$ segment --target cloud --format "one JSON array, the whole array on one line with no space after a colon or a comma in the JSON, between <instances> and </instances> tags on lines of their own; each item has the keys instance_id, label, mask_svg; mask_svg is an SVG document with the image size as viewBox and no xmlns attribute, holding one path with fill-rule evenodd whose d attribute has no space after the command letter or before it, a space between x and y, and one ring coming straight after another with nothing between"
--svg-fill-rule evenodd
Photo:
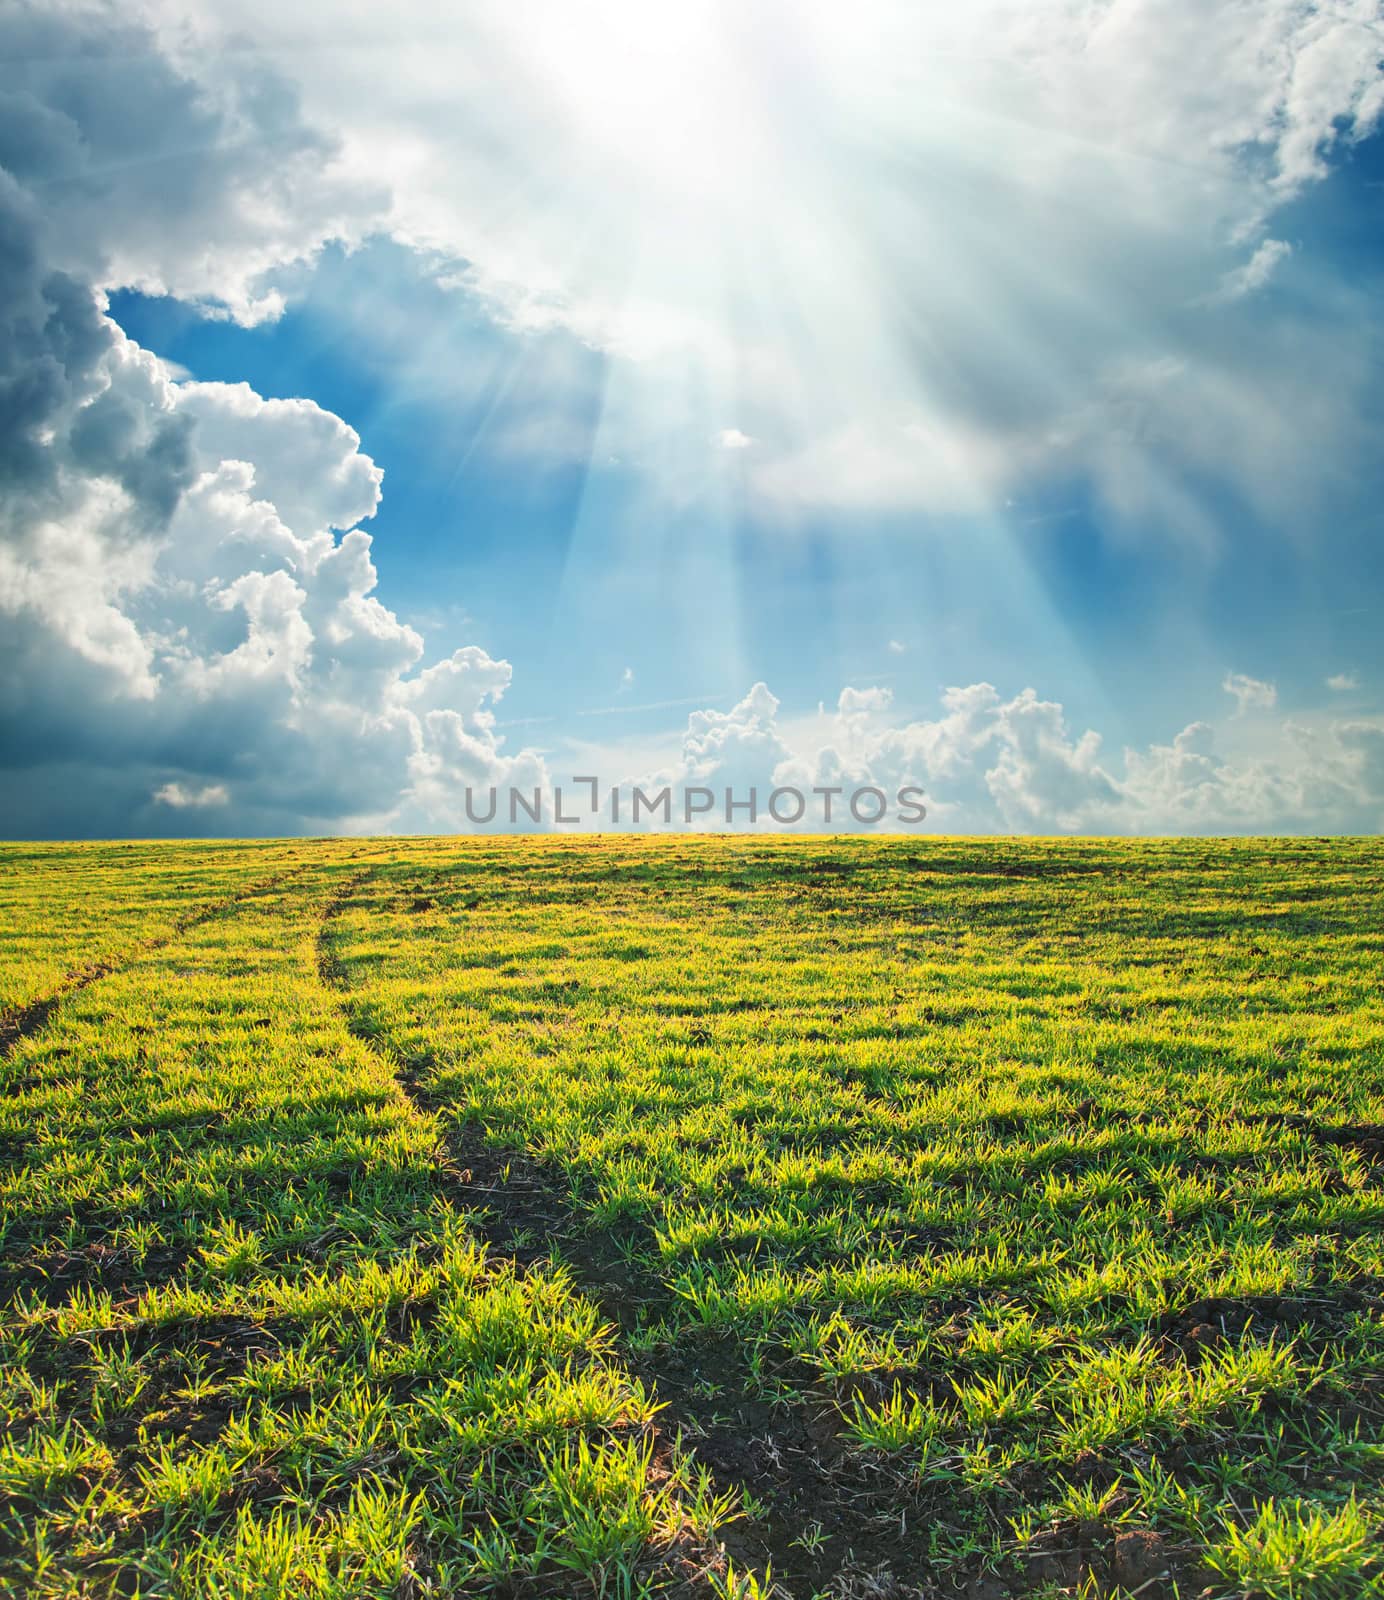
<instances>
[{"instance_id":1,"label":"cloud","mask_svg":"<svg viewBox=\"0 0 1384 1600\"><path fill-rule=\"evenodd\" d=\"M900 641L892 639L888 643L887 648L890 654L899 655L906 653L907 646Z\"/></svg>"},{"instance_id":2,"label":"cloud","mask_svg":"<svg viewBox=\"0 0 1384 1600\"><path fill-rule=\"evenodd\" d=\"M727 714L711 710L694 711L689 719L677 770L683 782L712 776L729 783L770 772L789 753L775 726L779 702L763 682L758 682Z\"/></svg>"},{"instance_id":3,"label":"cloud","mask_svg":"<svg viewBox=\"0 0 1384 1600\"><path fill-rule=\"evenodd\" d=\"M1086 475L1110 526L1212 542L1218 531L1206 485L1249 500L1268 525L1284 529L1331 494L1323 458L1371 462L1373 432L1358 421L1378 395L1377 366L1359 340L1360 296L1304 268L1297 303L1264 307L1254 296L1289 249L1267 233L1278 212L1377 126L1383 108L1375 4L1276 0L980 0L965 6L772 0L756 7L670 6L635 29L628 0L539 0L438 16L423 0L402 0L384 15L307 0L289 15L272 0L163 0L150 6L171 40L195 39L209 58L233 35L294 66L294 88L332 150L337 191L289 164L268 202L274 215L304 186L307 240L335 223L350 238L374 223L365 195L389 187L387 226L510 330L562 330L620 363L602 418L605 444L680 489L670 433L711 455L711 477L752 456L741 486L761 513L791 520L821 510L984 514L1018 491ZM227 65L215 103L246 101ZM256 57L245 49L221 53L243 75ZM313 248L288 228L279 252ZM331 38L332 49L300 49L304 36Z\"/></svg>"},{"instance_id":4,"label":"cloud","mask_svg":"<svg viewBox=\"0 0 1384 1600\"><path fill-rule=\"evenodd\" d=\"M1357 691L1360 687L1360 680L1357 673L1339 673L1328 677L1325 681L1327 688L1336 693L1344 693Z\"/></svg>"},{"instance_id":5,"label":"cloud","mask_svg":"<svg viewBox=\"0 0 1384 1600\"><path fill-rule=\"evenodd\" d=\"M435 826L454 817L457 782L542 769L537 757L505 754L492 716L511 669L473 646L425 668L424 641L377 598L371 537L358 525L375 512L382 476L349 425L309 400L266 400L246 386L183 382L103 314L99 284L135 280L212 298L231 315L257 316L260 264L311 245L314 173L330 149L299 126L278 81L236 66L234 106L225 84L204 94L111 10L41 13L18 6L0 27L0 313L0 745L6 753L0 799L13 832L132 833L196 813L228 831L286 832L365 825ZM274 196L300 163L305 174L303 230L289 235ZM197 263L225 255L213 280Z\"/></svg>"},{"instance_id":6,"label":"cloud","mask_svg":"<svg viewBox=\"0 0 1384 1600\"><path fill-rule=\"evenodd\" d=\"M227 48L211 73L185 71L128 9L111 4L14 1L0 14L0 159L13 181L43 200L46 257L52 265L97 288L121 286L175 296L241 322L254 323L279 314L284 300L267 278L288 263L309 260L327 240L355 241L384 220L390 201L384 180L350 175L341 164L339 138L302 118L297 87L253 49Z\"/></svg>"},{"instance_id":7,"label":"cloud","mask_svg":"<svg viewBox=\"0 0 1384 1600\"><path fill-rule=\"evenodd\" d=\"M1061 831L1078 831L1090 816L1119 798L1115 781L1100 764L1100 736L1090 729L1072 740L1060 704L1040 699L1033 689L1025 689L1012 703L1000 709L996 719L997 759L984 778L1004 822L1019 831L1040 830L1051 821Z\"/></svg>"},{"instance_id":8,"label":"cloud","mask_svg":"<svg viewBox=\"0 0 1384 1600\"><path fill-rule=\"evenodd\" d=\"M189 788L173 780L165 784L155 791L152 797L155 804L168 806L178 810L225 806L229 801L229 792L225 784L207 784L200 787Z\"/></svg>"},{"instance_id":9,"label":"cloud","mask_svg":"<svg viewBox=\"0 0 1384 1600\"><path fill-rule=\"evenodd\" d=\"M892 799L905 785L926 792L927 830L960 833L1171 834L1377 831L1384 826L1384 720L1325 721L1309 728L1288 720L1265 721L1255 742L1229 757L1217 753L1215 731L1208 722L1192 722L1170 740L1106 757L1097 731L1071 729L1064 707L1028 687L1008 699L988 682L948 688L937 716L890 723L882 718L892 705L879 691L865 691L869 717L862 716L861 690L843 690L836 714L799 728L780 720L780 703L760 682L730 712L693 712L674 761L621 783L625 825L635 785L651 796L670 788L669 821L643 824L684 828L686 796L693 789L713 790L717 809L693 817L694 828L724 827L723 791L729 787L743 801L752 787L759 791L758 829L778 826L764 813L774 788L851 790L871 786L891 797L892 829L900 829ZM834 831L870 829L839 797L831 819ZM822 831L822 801L813 800L800 830ZM750 826L742 808L735 826Z\"/></svg>"},{"instance_id":10,"label":"cloud","mask_svg":"<svg viewBox=\"0 0 1384 1600\"><path fill-rule=\"evenodd\" d=\"M891 689L875 686L863 688L848 687L842 689L838 698L838 714L844 718L866 717L889 710L893 697Z\"/></svg>"},{"instance_id":11,"label":"cloud","mask_svg":"<svg viewBox=\"0 0 1384 1600\"><path fill-rule=\"evenodd\" d=\"M1243 715L1253 709L1271 709L1277 704L1277 690L1274 684L1258 680L1243 673L1229 672L1222 682L1222 689L1234 698L1237 704L1237 715Z\"/></svg>"},{"instance_id":12,"label":"cloud","mask_svg":"<svg viewBox=\"0 0 1384 1600\"><path fill-rule=\"evenodd\" d=\"M1268 239L1261 242L1249 260L1241 266L1232 270L1223 277L1219 297L1225 300L1236 300L1255 292L1267 284L1281 262L1292 254L1292 246L1284 241Z\"/></svg>"}]
</instances>

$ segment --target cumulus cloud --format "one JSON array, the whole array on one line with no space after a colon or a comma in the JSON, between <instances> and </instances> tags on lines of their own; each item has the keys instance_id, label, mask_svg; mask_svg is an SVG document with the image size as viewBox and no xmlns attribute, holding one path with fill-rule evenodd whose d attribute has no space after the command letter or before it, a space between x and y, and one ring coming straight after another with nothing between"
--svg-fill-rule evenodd
<instances>
[{"instance_id":1,"label":"cumulus cloud","mask_svg":"<svg viewBox=\"0 0 1384 1600\"><path fill-rule=\"evenodd\" d=\"M276 81L239 68L212 94L182 76L145 36L105 8L55 13L18 6L0 26L0 418L0 740L7 755L0 796L13 831L131 832L167 813L217 813L218 828L286 832L364 824L424 826L451 815L450 784L542 764L503 754L491 709L509 682L509 666L473 648L424 668L424 641L378 599L370 536L358 525L376 510L382 476L349 426L308 400L265 400L246 386L182 382L103 314L100 285L131 281L217 302L226 312L253 318L262 264L299 253L330 221L308 178L301 214L274 187L319 169L330 150L297 123L292 99Z\"/></svg>"},{"instance_id":2,"label":"cumulus cloud","mask_svg":"<svg viewBox=\"0 0 1384 1600\"><path fill-rule=\"evenodd\" d=\"M14 0L0 18L0 158L11 178L44 204L46 259L90 285L173 295L248 324L279 314L283 296L266 278L287 263L308 259L329 239L356 240L384 219L388 203L387 183L349 174L340 163L340 138L303 119L296 85L249 48L227 48L211 74L182 71L130 8L100 3L48 3Z\"/></svg>"},{"instance_id":3,"label":"cumulus cloud","mask_svg":"<svg viewBox=\"0 0 1384 1600\"><path fill-rule=\"evenodd\" d=\"M775 788L833 792L832 831L872 831L873 805L853 814L847 800L853 790L875 787L891 800L886 831L900 831L897 794L907 786L925 792L928 832L1162 834L1377 831L1384 823L1384 720L1329 721L1311 728L1283 720L1267 727L1256 746L1222 756L1210 723L1192 722L1167 742L1106 757L1098 732L1071 728L1064 706L1027 688L1008 698L988 682L946 689L937 715L903 722L880 719L891 708L886 698L867 691L872 716L862 720L859 690L844 690L834 716L814 719L806 729L781 721L778 698L761 682L728 712L698 711L689 718L676 759L621 786L623 823L630 825L632 791L671 794L666 816L642 814L643 826L685 827L687 796L711 791L717 804L692 814L692 828L724 828L724 790L743 802L752 787L758 791L758 815L752 825L743 804L733 819L736 827L779 828L767 805ZM824 802L818 797L796 827L822 832Z\"/></svg>"},{"instance_id":4,"label":"cumulus cloud","mask_svg":"<svg viewBox=\"0 0 1384 1600\"><path fill-rule=\"evenodd\" d=\"M877 686L860 688L849 686L842 690L838 698L838 714L844 718L861 718L886 711L892 703L893 695L890 689Z\"/></svg>"},{"instance_id":5,"label":"cumulus cloud","mask_svg":"<svg viewBox=\"0 0 1384 1600\"><path fill-rule=\"evenodd\" d=\"M1328 677L1325 681L1326 687L1334 693L1344 693L1357 691L1360 687L1360 680L1358 674L1342 672Z\"/></svg>"},{"instance_id":6,"label":"cumulus cloud","mask_svg":"<svg viewBox=\"0 0 1384 1600\"><path fill-rule=\"evenodd\" d=\"M1274 684L1256 679L1243 673L1228 672L1222 683L1222 689L1236 700L1237 714L1242 715L1254 709L1272 709L1277 703L1277 690Z\"/></svg>"},{"instance_id":7,"label":"cumulus cloud","mask_svg":"<svg viewBox=\"0 0 1384 1600\"><path fill-rule=\"evenodd\" d=\"M753 781L769 772L788 754L775 725L780 702L760 681L727 714L711 710L696 711L689 717L677 772L684 782L715 776L721 782Z\"/></svg>"}]
</instances>

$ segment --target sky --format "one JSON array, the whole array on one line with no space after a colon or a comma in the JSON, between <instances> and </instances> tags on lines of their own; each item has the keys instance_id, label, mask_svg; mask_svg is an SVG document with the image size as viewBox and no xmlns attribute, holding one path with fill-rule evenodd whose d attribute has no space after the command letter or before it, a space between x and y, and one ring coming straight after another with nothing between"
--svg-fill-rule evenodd
<instances>
[{"instance_id":1,"label":"sky","mask_svg":"<svg viewBox=\"0 0 1384 1600\"><path fill-rule=\"evenodd\" d=\"M775 786L921 788L928 816L910 830L973 833L1367 833L1384 826L1384 365L1384 0L974 0L963 8L894 0L598 0L452 4L242 0L12 1L0 10L0 837L117 837L467 831L466 792L537 788L545 798L583 774L616 791Z\"/></svg>"}]
</instances>

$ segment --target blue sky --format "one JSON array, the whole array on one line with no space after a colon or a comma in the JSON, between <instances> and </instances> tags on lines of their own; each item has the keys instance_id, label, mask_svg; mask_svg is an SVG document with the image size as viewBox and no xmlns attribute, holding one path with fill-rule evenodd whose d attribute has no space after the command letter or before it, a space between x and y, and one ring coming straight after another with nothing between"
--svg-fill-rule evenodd
<instances>
[{"instance_id":1,"label":"blue sky","mask_svg":"<svg viewBox=\"0 0 1384 1600\"><path fill-rule=\"evenodd\" d=\"M675 698L728 707L758 678L799 711L835 697L843 683L886 683L920 710L942 684L983 679L1061 684L1070 708L1137 740L1175 733L1184 707L1212 695L1229 666L1275 679L1281 695L1318 703L1325 664L1379 670L1383 658L1378 493L1322 482L1331 528L1269 528L1213 482L1192 489L1227 546L1213 556L1159 540L1157 527L1115 539L1080 477L1041 486L996 518L826 509L783 527L742 494L727 509L711 495L647 516L640 470L598 452L595 437L609 362L566 331L520 332L498 325L475 296L438 286L426 263L394 242L374 240L351 254L328 247L277 320L251 328L207 319L179 301L119 292L110 312L134 339L201 379L248 383L265 397L309 396L351 424L385 474L385 496L371 524L383 593L439 655L469 641L524 665L507 697L504 721L541 718L555 741L583 714L609 708L644 728L679 726ZM1384 253L1377 196L1384 140L1374 138L1346 153L1331 177L1285 213L1285 229L1312 241L1314 273L1377 278ZM1258 324L1312 290L1281 281L1240 332L1253 342ZM528 427L533 446L516 459L509 435ZM625 668L633 669L638 694L620 688ZM399 354L426 348L422 368ZM548 429L562 448L545 451Z\"/></svg>"},{"instance_id":2,"label":"blue sky","mask_svg":"<svg viewBox=\"0 0 1384 1600\"><path fill-rule=\"evenodd\" d=\"M106 307L105 346L86 362L37 347L51 314L11 320L6 368L29 380L60 358L68 388L30 421L37 454L11 486L0 604L15 620L0 758L18 831L219 832L456 825L461 788L598 770L609 783L847 772L926 787L939 825L984 831L1374 830L1384 818L1380 529L1380 7L1149 1L986 3L954 22L876 0L848 19L832 7L639 6L604 0L584 14L527 0L507 19L463 6L445 28L421 8L385 30L367 13L308 7L291 31L266 3L59 7L17 11L0 154L17 227L33 237L24 291L41 299L55 268ZM131 72L159 117L129 128L103 102L128 103ZM973 718L946 699L986 684Z\"/></svg>"}]
</instances>

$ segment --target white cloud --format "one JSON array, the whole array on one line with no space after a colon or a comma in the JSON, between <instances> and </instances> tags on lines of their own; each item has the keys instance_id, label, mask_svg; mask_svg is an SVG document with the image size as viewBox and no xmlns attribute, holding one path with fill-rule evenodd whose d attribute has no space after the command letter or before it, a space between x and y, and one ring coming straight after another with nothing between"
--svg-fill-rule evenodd
<instances>
[{"instance_id":1,"label":"white cloud","mask_svg":"<svg viewBox=\"0 0 1384 1600\"><path fill-rule=\"evenodd\" d=\"M900 641L892 639L888 643L887 647L890 654L899 655L906 653L907 646Z\"/></svg>"},{"instance_id":2,"label":"white cloud","mask_svg":"<svg viewBox=\"0 0 1384 1600\"><path fill-rule=\"evenodd\" d=\"M723 781L734 782L738 776L762 775L788 754L775 723L780 701L759 681L727 714L711 710L695 711L690 715L682 745L680 771L688 780L715 775Z\"/></svg>"},{"instance_id":3,"label":"white cloud","mask_svg":"<svg viewBox=\"0 0 1384 1600\"><path fill-rule=\"evenodd\" d=\"M1292 254L1292 246L1284 241L1268 239L1260 243L1249 260L1224 276L1219 293L1223 300L1236 300L1255 292L1268 283L1282 261Z\"/></svg>"},{"instance_id":4,"label":"white cloud","mask_svg":"<svg viewBox=\"0 0 1384 1600\"><path fill-rule=\"evenodd\" d=\"M178 810L225 806L229 801L229 791L225 784L207 784L200 787L187 787L174 780L163 785L155 791L152 797L156 804L167 806Z\"/></svg>"},{"instance_id":5,"label":"white cloud","mask_svg":"<svg viewBox=\"0 0 1384 1600\"><path fill-rule=\"evenodd\" d=\"M1208 515L1181 482L1209 472L1283 526L1317 482L1325 447L1369 460L1370 432L1352 421L1374 376L1348 306L1321 307L1311 375L1302 370L1300 308L1275 308L1282 336L1264 339L1249 302L1288 249L1265 233L1280 206L1325 174L1334 151L1375 128L1383 105L1376 0L1027 0L981 0L954 8L875 0L844 9L825 0L772 0L750 9L691 4L638 13L629 0L530 0L438 16L426 0L402 0L385 14L306 0L289 15L273 0L146 0L173 46L214 59L224 37L250 38L292 70L309 119L339 156L309 168L302 139L259 203L276 222L254 260L303 252L332 225L351 238L379 222L373 195L389 187L388 228L435 259L440 278L485 301L501 324L528 331L560 327L619 359L603 422L611 453L680 478L656 444L678 431L723 459L754 444L746 487L774 512L998 509L1018 485L1088 473L1109 521L1209 539ZM254 305L247 249L236 248L220 291L176 252L183 289ZM213 103L246 101L236 82L256 57L240 48L214 70ZM1179 376L1155 392L1135 378L1168 362Z\"/></svg>"},{"instance_id":6,"label":"white cloud","mask_svg":"<svg viewBox=\"0 0 1384 1600\"><path fill-rule=\"evenodd\" d=\"M884 712L892 705L893 694L890 689L876 686L857 688L848 686L842 689L838 698L838 713L845 718Z\"/></svg>"},{"instance_id":7,"label":"white cloud","mask_svg":"<svg viewBox=\"0 0 1384 1600\"><path fill-rule=\"evenodd\" d=\"M387 180L346 171L338 137L303 119L294 82L254 49L226 48L210 73L205 62L175 63L138 21L139 8L47 0L13 0L0 20L0 161L20 183L44 195L45 251L50 262L98 288L120 286L176 296L247 324L275 317L284 301L267 276L288 263L308 260L329 240L355 241L385 219L389 203Z\"/></svg>"},{"instance_id":8,"label":"white cloud","mask_svg":"<svg viewBox=\"0 0 1384 1600\"><path fill-rule=\"evenodd\" d=\"M376 598L371 538L358 526L377 506L382 476L349 425L308 400L265 400L247 386L184 382L103 316L96 284L119 278L213 297L237 314L252 315L260 262L294 253L312 233L312 174L330 152L297 124L292 95L244 63L231 71L240 99L227 110L226 87L204 95L110 10L41 13L17 6L0 23L0 161L0 390L7 414L0 452L0 729L7 755L0 791L7 824L19 832L133 832L160 812L217 814L217 825L254 832L376 824L430 826L453 820L459 780L542 770L537 757L504 753L491 710L509 683L510 666L472 647L422 670L424 640ZM302 165L304 228L289 240L274 196ZM234 218L243 250L214 219Z\"/></svg>"},{"instance_id":9,"label":"white cloud","mask_svg":"<svg viewBox=\"0 0 1384 1600\"><path fill-rule=\"evenodd\" d=\"M1253 709L1271 709L1277 704L1277 690L1275 685L1238 672L1228 672L1222 683L1223 690L1234 698L1237 704L1237 715L1242 715Z\"/></svg>"},{"instance_id":10,"label":"white cloud","mask_svg":"<svg viewBox=\"0 0 1384 1600\"><path fill-rule=\"evenodd\" d=\"M253 461L255 497L274 506L283 523L306 536L347 529L373 516L380 499L383 474L371 459L359 452L360 438L344 421L307 399L263 399L246 384L181 383L176 390L178 411L194 421L199 448L211 459Z\"/></svg>"},{"instance_id":11,"label":"white cloud","mask_svg":"<svg viewBox=\"0 0 1384 1600\"><path fill-rule=\"evenodd\" d=\"M1360 687L1360 680L1358 674L1353 673L1338 673L1327 678L1325 682L1328 689L1336 693L1344 693L1357 691Z\"/></svg>"},{"instance_id":12,"label":"white cloud","mask_svg":"<svg viewBox=\"0 0 1384 1600\"><path fill-rule=\"evenodd\" d=\"M984 778L1005 823L1019 831L1040 830L1052 823L1061 831L1077 831L1087 824L1088 817L1119 798L1116 783L1099 763L1101 736L1089 729L1073 740L1067 729L1061 704L1039 699L1035 691L1027 689L996 714L997 759Z\"/></svg>"},{"instance_id":13,"label":"white cloud","mask_svg":"<svg viewBox=\"0 0 1384 1600\"><path fill-rule=\"evenodd\" d=\"M11 510L0 546L0 608L9 614L12 639L39 651L47 669L36 677L5 663L18 713L59 728L76 747L98 745L118 728L130 770L162 765L171 746L185 776L156 790L155 801L175 809L230 804L249 831L339 826L355 816L398 826L454 824L462 781L483 782L535 761L504 756L491 709L508 687L510 667L472 646L421 670L424 640L376 598L371 538L354 523L374 509L379 476L351 429L311 404L264 401L243 386L187 385L160 379L166 416L192 423L182 435L190 481L162 523L142 525L131 496L103 478L64 473L50 519L27 522ZM116 393L130 369L157 378L157 364L111 331L110 353L92 375ZM71 430L58 429L48 449L70 451ZM112 826L131 825L112 795Z\"/></svg>"},{"instance_id":14,"label":"white cloud","mask_svg":"<svg viewBox=\"0 0 1384 1600\"><path fill-rule=\"evenodd\" d=\"M925 790L929 832L1163 834L1380 831L1384 826L1384 720L1328 721L1311 728L1286 720L1265 721L1250 747L1239 738L1234 757L1217 754L1215 730L1207 722L1192 722L1167 743L1106 758L1097 731L1070 729L1064 707L1028 688L1008 700L986 682L946 690L938 717L891 723L881 720L890 703L867 690L869 717L861 717L860 691L844 690L835 716L812 722L807 738L793 736L779 718L779 701L761 682L728 713L696 712L690 717L676 758L622 782L623 820L628 825L633 786L653 796L666 786L672 790L669 826L683 828L688 789L709 787L717 796L716 810L693 818L694 828L724 827L723 791L730 787L742 801L752 786L759 791L759 829L776 826L763 812L773 788L876 787L892 798L906 785ZM835 829L866 829L838 799L832 816ZM821 800L816 801L799 827L821 831ZM583 757L613 776L619 755ZM742 809L735 826L749 825Z\"/></svg>"}]
</instances>

